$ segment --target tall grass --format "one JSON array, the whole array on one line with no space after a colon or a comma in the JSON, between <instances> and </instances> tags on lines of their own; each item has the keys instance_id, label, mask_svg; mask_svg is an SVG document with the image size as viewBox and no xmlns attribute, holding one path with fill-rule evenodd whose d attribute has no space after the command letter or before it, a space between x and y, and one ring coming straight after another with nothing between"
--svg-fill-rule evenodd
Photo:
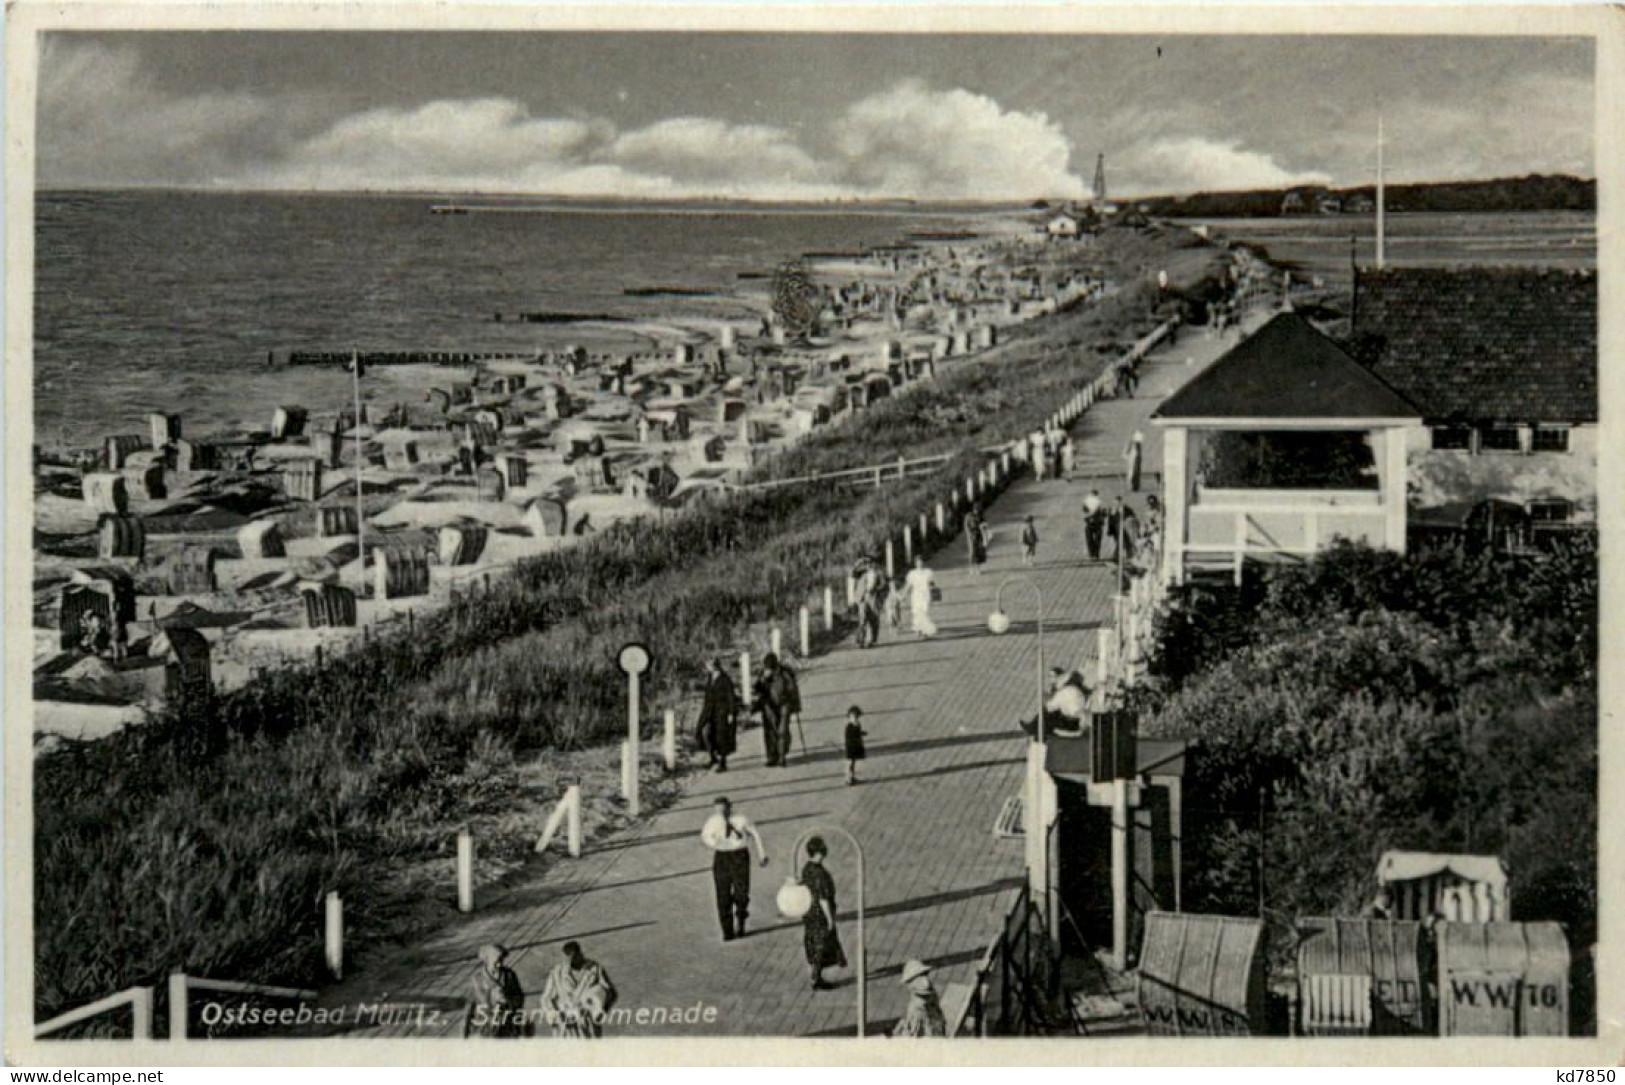
<instances>
[{"instance_id":1,"label":"tall grass","mask_svg":"<svg viewBox=\"0 0 1625 1085\"><path fill-rule=\"evenodd\" d=\"M36 1011L43 1016L130 985L158 982L172 968L251 981L309 984L321 980L320 895L329 888L345 892L348 926L360 939L402 935L402 902L385 889L389 870L443 849L458 825L478 812L526 802L511 773L491 769L534 751L579 749L617 735L625 710L613 653L629 639L648 643L657 663L646 685L653 706L681 697L706 656L733 648L741 629L770 618L787 621L811 595L953 493L981 457L962 451L934 476L907 480L859 497L826 485L778 489L684 510L663 520L620 523L582 546L529 560L483 595L464 597L419 621L414 634L394 633L328 663L283 666L220 698L204 719L163 716L98 743L73 745L39 758L36 767ZM1022 434L1100 371L1104 361L1092 350L1013 350L994 361L964 363L920 391L899 396L787 453L773 471L860 465L924 450L960 449ZM1130 288L1090 312L1056 318L1079 335L1133 337L1149 321L1147 292Z\"/></svg>"}]
</instances>

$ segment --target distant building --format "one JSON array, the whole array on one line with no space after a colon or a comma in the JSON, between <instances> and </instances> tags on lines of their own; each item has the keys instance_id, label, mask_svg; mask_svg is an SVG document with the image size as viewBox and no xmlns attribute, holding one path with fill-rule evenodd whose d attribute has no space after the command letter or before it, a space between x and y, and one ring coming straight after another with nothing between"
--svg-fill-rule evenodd
<instances>
[{"instance_id":1,"label":"distant building","mask_svg":"<svg viewBox=\"0 0 1625 1085\"><path fill-rule=\"evenodd\" d=\"M1407 432L1413 507L1458 514L1491 500L1519 506L1534 527L1596 520L1598 421L1598 282L1594 272L1531 268L1392 268L1360 271L1356 280L1351 348L1372 371L1418 406L1424 424Z\"/></svg>"},{"instance_id":2,"label":"distant building","mask_svg":"<svg viewBox=\"0 0 1625 1085\"><path fill-rule=\"evenodd\" d=\"M1282 201L1280 212L1283 215L1303 214L1308 206L1305 193L1299 190L1293 190L1287 192Z\"/></svg>"},{"instance_id":3,"label":"distant building","mask_svg":"<svg viewBox=\"0 0 1625 1085\"><path fill-rule=\"evenodd\" d=\"M1078 218L1069 212L1064 211L1050 217L1045 226L1046 232L1050 238L1059 239L1072 239L1078 237L1080 232L1080 223Z\"/></svg>"},{"instance_id":4,"label":"distant building","mask_svg":"<svg viewBox=\"0 0 1625 1085\"><path fill-rule=\"evenodd\" d=\"M1370 214L1375 212L1375 202L1372 197L1364 194L1354 194L1344 200L1343 211L1350 214Z\"/></svg>"},{"instance_id":5,"label":"distant building","mask_svg":"<svg viewBox=\"0 0 1625 1085\"><path fill-rule=\"evenodd\" d=\"M1317 210L1324 215L1333 215L1343 213L1343 201L1338 196L1327 194L1320 197L1317 202Z\"/></svg>"}]
</instances>

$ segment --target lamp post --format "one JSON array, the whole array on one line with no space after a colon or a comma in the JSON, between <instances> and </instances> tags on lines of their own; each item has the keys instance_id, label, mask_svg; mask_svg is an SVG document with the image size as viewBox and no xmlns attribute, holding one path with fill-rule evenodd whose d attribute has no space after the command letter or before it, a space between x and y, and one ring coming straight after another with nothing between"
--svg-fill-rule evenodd
<instances>
[{"instance_id":1,"label":"lamp post","mask_svg":"<svg viewBox=\"0 0 1625 1085\"><path fill-rule=\"evenodd\" d=\"M1024 574L1013 574L1002 581L997 589L994 610L988 617L988 629L997 636L1010 630L1010 620L1002 608L1002 593L1011 583L1020 583L1032 588L1037 606L1036 638L1037 654L1036 682L1037 716L1034 742L1028 745L1023 801L1026 865L1029 889L1034 899L1041 900L1052 937L1059 934L1058 910L1052 898L1051 869L1047 810L1051 805L1046 779L1045 672L1043 637L1043 593L1036 580Z\"/></svg>"},{"instance_id":2,"label":"lamp post","mask_svg":"<svg viewBox=\"0 0 1625 1085\"><path fill-rule=\"evenodd\" d=\"M851 831L837 825L815 825L801 834L790 853L790 873L776 900L780 911L786 918L801 919L816 903L805 890L792 880L804 847L813 836L823 833L838 833L851 845L856 855L856 914L857 932L856 955L857 1003L857 1035L860 1039L866 1035L867 1009L867 965L865 935L865 865L863 848Z\"/></svg>"}]
</instances>

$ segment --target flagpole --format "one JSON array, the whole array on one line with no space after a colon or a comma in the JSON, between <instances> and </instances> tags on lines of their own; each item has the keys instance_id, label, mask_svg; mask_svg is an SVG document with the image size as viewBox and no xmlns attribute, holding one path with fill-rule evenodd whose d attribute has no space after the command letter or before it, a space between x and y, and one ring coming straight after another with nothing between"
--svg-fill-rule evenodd
<instances>
[{"instance_id":1,"label":"flagpole","mask_svg":"<svg viewBox=\"0 0 1625 1085\"><path fill-rule=\"evenodd\" d=\"M366 575L366 558L364 542L364 517L362 476L364 460L362 451L360 369L359 352L353 350L351 367L353 382L355 413L354 417L355 449L355 480L357 524L358 557L360 558L363 583Z\"/></svg>"},{"instance_id":2,"label":"flagpole","mask_svg":"<svg viewBox=\"0 0 1625 1085\"><path fill-rule=\"evenodd\" d=\"M1376 240L1375 263L1378 270L1384 268L1385 252L1385 199L1383 118L1379 112L1378 122L1377 145L1376 216Z\"/></svg>"}]
</instances>

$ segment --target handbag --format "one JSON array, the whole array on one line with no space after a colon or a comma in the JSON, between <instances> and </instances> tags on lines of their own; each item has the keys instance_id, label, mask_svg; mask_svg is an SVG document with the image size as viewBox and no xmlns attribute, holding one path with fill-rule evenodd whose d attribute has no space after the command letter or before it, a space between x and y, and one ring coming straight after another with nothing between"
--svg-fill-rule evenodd
<instances>
[{"instance_id":1,"label":"handbag","mask_svg":"<svg viewBox=\"0 0 1625 1085\"><path fill-rule=\"evenodd\" d=\"M943 597L941 588L937 585L933 583L931 587L931 599L933 603L941 602Z\"/></svg>"}]
</instances>

